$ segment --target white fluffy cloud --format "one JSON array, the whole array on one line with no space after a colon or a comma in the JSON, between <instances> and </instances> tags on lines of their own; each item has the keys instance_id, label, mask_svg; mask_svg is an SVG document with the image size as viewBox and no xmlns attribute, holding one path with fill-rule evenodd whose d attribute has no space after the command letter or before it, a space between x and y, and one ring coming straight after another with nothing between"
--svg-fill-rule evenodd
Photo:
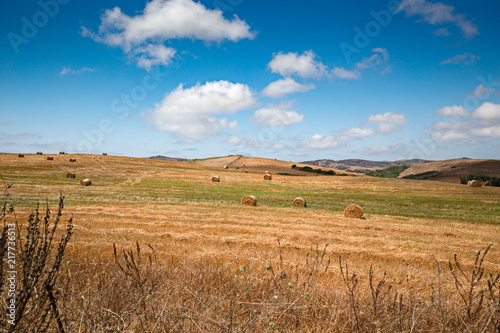
<instances>
[{"instance_id":1,"label":"white fluffy cloud","mask_svg":"<svg viewBox=\"0 0 500 333\"><path fill-rule=\"evenodd\" d=\"M485 102L473 112L472 117L473 118L478 118L486 120L499 119L500 119L500 104L496 104L489 102Z\"/></svg>"},{"instance_id":2,"label":"white fluffy cloud","mask_svg":"<svg viewBox=\"0 0 500 333\"><path fill-rule=\"evenodd\" d=\"M275 98L280 98L287 94L297 92L305 92L315 88L314 84L309 84L305 85L297 82L291 78L285 78L273 82L268 85L262 92L264 95Z\"/></svg>"},{"instance_id":3,"label":"white fluffy cloud","mask_svg":"<svg viewBox=\"0 0 500 333\"><path fill-rule=\"evenodd\" d=\"M408 120L404 114L400 113L387 112L383 114L377 114L370 116L368 120L362 124L378 124L378 131L382 134L389 134L398 130L402 130L403 126Z\"/></svg>"},{"instance_id":4,"label":"white fluffy cloud","mask_svg":"<svg viewBox=\"0 0 500 333\"><path fill-rule=\"evenodd\" d=\"M224 19L221 10L210 10L200 3L192 0L153 0L147 3L142 13L132 16L125 15L119 7L105 10L101 18L101 23L97 34L82 26L82 35L93 39L97 42L123 49L126 54L132 57L137 57L141 67L146 68L160 64L164 65L170 62L171 57L175 54L175 50L162 45L167 40L188 38L195 40L201 40L209 42L236 41L246 38L254 38L255 35L247 24L236 16L231 20Z\"/></svg>"},{"instance_id":5,"label":"white fluffy cloud","mask_svg":"<svg viewBox=\"0 0 500 333\"><path fill-rule=\"evenodd\" d=\"M396 13L405 12L408 17L411 17L416 15L421 16L423 20L432 25L443 24L453 24L460 28L465 37L470 38L478 34L478 29L476 25L469 20L462 14L458 14L454 13L455 9L453 6L447 5L440 2L433 3L426 0L403 0L396 11Z\"/></svg>"},{"instance_id":6,"label":"white fluffy cloud","mask_svg":"<svg viewBox=\"0 0 500 333\"><path fill-rule=\"evenodd\" d=\"M471 114L470 113L465 107L461 106L446 106L436 111L435 113L442 116L457 117L463 117L468 116Z\"/></svg>"},{"instance_id":7,"label":"white fluffy cloud","mask_svg":"<svg viewBox=\"0 0 500 333\"><path fill-rule=\"evenodd\" d=\"M433 140L443 142L455 141L468 138L470 137L469 130L469 121L457 121L455 120L450 122L441 121L432 126L429 131Z\"/></svg>"},{"instance_id":8,"label":"white fluffy cloud","mask_svg":"<svg viewBox=\"0 0 500 333\"><path fill-rule=\"evenodd\" d=\"M265 107L255 111L254 115L248 120L256 122L265 127L270 127L289 126L303 121L304 115L298 113L294 111L289 110L292 106L292 102L285 102L278 104L270 104Z\"/></svg>"},{"instance_id":9,"label":"white fluffy cloud","mask_svg":"<svg viewBox=\"0 0 500 333\"><path fill-rule=\"evenodd\" d=\"M253 92L247 85L225 81L208 82L203 85L198 84L193 87L185 89L182 84L170 93L166 94L164 98L147 117L159 130L170 132L186 141L200 140L215 134L222 128L233 128L237 127L237 121L229 122L226 118L218 119L213 116L216 114L231 114L235 112L253 107L256 103Z\"/></svg>"},{"instance_id":10,"label":"white fluffy cloud","mask_svg":"<svg viewBox=\"0 0 500 333\"><path fill-rule=\"evenodd\" d=\"M273 58L268 65L272 73L278 73L285 77L288 77L294 75L304 78L313 78L318 79L328 74L327 67L320 61L316 60L316 54L312 51L306 51L300 55L296 52L285 53L281 52L273 55Z\"/></svg>"},{"instance_id":11,"label":"white fluffy cloud","mask_svg":"<svg viewBox=\"0 0 500 333\"><path fill-rule=\"evenodd\" d=\"M376 134L375 130L371 128L352 128L345 131L344 134L349 137L363 137L372 135Z\"/></svg>"},{"instance_id":12,"label":"white fluffy cloud","mask_svg":"<svg viewBox=\"0 0 500 333\"><path fill-rule=\"evenodd\" d=\"M488 102L485 102L480 106L471 114L470 112L462 116L469 116L466 120L460 121L454 120L449 122L443 121L438 122L429 128L428 131L433 139L436 141L457 141L473 137L487 137L496 138L500 137L500 104L496 104ZM456 107L458 111L460 107ZM445 116L449 114L441 114Z\"/></svg>"}]
</instances>

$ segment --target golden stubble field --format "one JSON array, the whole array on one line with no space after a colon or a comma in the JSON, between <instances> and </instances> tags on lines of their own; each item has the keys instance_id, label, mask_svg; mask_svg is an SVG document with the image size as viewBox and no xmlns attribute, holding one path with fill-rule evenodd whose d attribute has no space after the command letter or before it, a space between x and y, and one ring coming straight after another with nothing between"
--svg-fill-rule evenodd
<instances>
[{"instance_id":1,"label":"golden stubble field","mask_svg":"<svg viewBox=\"0 0 500 333\"><path fill-rule=\"evenodd\" d=\"M439 261L446 262L456 254L468 265L472 265L476 252L493 243L485 266L497 272L500 268L500 188L470 188L465 186L434 182L342 176L313 176L307 177L274 175L272 181L263 181L263 174L207 167L185 162L169 162L123 157L92 155L54 155L54 161L47 161L46 156L28 155L21 159L14 154L0 154L0 172L5 183L14 183L10 191L19 221L26 218L38 202L43 203L47 197L54 207L61 190L65 198L65 216L73 215L75 233L69 245L69 251L97 250L104 256L111 255L113 242L120 246L130 246L136 243L151 244L162 257L214 258L263 265L278 258L278 238L288 261L295 262L302 260L311 247L328 245L327 255L335 261L340 254L363 276L371 263L378 270L400 277L408 273L407 262L423 272L435 270L434 264L429 257L432 253ZM343 218L343 209L352 202L364 208L366 220ZM257 207L246 207L239 203L245 194L255 195L258 200ZM292 200L297 196L305 197L308 208L292 207ZM79 185L80 180L89 177L94 184L87 187ZM65 179L66 171L75 171L76 179ZM221 176L221 183L210 182L212 175ZM77 162L69 163L70 157L75 157Z\"/></svg>"}]
</instances>

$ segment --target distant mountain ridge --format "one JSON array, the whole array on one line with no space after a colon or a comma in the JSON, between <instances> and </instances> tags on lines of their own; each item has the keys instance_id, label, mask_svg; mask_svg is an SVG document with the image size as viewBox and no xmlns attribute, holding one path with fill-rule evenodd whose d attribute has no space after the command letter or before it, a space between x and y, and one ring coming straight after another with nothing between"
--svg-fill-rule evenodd
<instances>
[{"instance_id":1,"label":"distant mountain ridge","mask_svg":"<svg viewBox=\"0 0 500 333\"><path fill-rule=\"evenodd\" d=\"M332 168L337 169L349 172L366 173L377 170L382 169L398 166L418 164L432 162L428 160L418 159L412 159L393 161L375 161L359 159L349 159L334 161L336 160L323 159L319 159L321 160L305 161L300 163L304 164L321 167Z\"/></svg>"},{"instance_id":2,"label":"distant mountain ridge","mask_svg":"<svg viewBox=\"0 0 500 333\"><path fill-rule=\"evenodd\" d=\"M175 162L182 162L189 161L189 159L180 158L168 157L160 155L156 155L158 156L154 156L148 157L148 159L152 159L159 160Z\"/></svg>"}]
</instances>

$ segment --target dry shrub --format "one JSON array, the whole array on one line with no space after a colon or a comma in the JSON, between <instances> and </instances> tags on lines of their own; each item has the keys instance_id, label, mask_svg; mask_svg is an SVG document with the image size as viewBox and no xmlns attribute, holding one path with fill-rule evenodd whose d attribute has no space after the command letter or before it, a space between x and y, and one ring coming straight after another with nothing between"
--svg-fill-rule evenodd
<instances>
[{"instance_id":1,"label":"dry shrub","mask_svg":"<svg viewBox=\"0 0 500 333\"><path fill-rule=\"evenodd\" d=\"M48 155L47 160L52 161L54 160L53 156L49 156Z\"/></svg>"},{"instance_id":2,"label":"dry shrub","mask_svg":"<svg viewBox=\"0 0 500 333\"><path fill-rule=\"evenodd\" d=\"M69 162L76 162L76 158L71 158L70 157Z\"/></svg>"},{"instance_id":3,"label":"dry shrub","mask_svg":"<svg viewBox=\"0 0 500 333\"><path fill-rule=\"evenodd\" d=\"M220 182L220 177L218 176L213 176L212 178L212 182Z\"/></svg>"},{"instance_id":4,"label":"dry shrub","mask_svg":"<svg viewBox=\"0 0 500 333\"><path fill-rule=\"evenodd\" d=\"M64 155L66 153L63 151L61 151L58 153Z\"/></svg>"},{"instance_id":5,"label":"dry shrub","mask_svg":"<svg viewBox=\"0 0 500 333\"><path fill-rule=\"evenodd\" d=\"M301 198L302 197L298 197L293 200L293 206L298 207L307 207L307 205L305 199Z\"/></svg>"},{"instance_id":6,"label":"dry shrub","mask_svg":"<svg viewBox=\"0 0 500 333\"><path fill-rule=\"evenodd\" d=\"M18 154L19 159L20 158L23 158L24 156L24 154Z\"/></svg>"},{"instance_id":7,"label":"dry shrub","mask_svg":"<svg viewBox=\"0 0 500 333\"><path fill-rule=\"evenodd\" d=\"M38 155L43 155L43 153L39 151L40 152L35 153Z\"/></svg>"},{"instance_id":8,"label":"dry shrub","mask_svg":"<svg viewBox=\"0 0 500 333\"><path fill-rule=\"evenodd\" d=\"M359 206L355 204L350 204L352 205L347 206L344 211L344 216L350 218L356 218L360 219L363 218L363 212L360 206Z\"/></svg>"},{"instance_id":9,"label":"dry shrub","mask_svg":"<svg viewBox=\"0 0 500 333\"><path fill-rule=\"evenodd\" d=\"M473 268L463 268L458 260L450 264L449 274L444 274L438 262L435 274L423 275L419 270L408 265L406 277L403 281L394 280L385 272L376 272L370 264L361 268L349 266L343 257L338 257L337 265L333 265L326 248L312 247L299 262L287 262L285 249L278 243L276 256L265 262L239 258L223 258L213 255L195 258L176 254L160 259L151 245L119 250L114 245L112 257L97 249L82 249L79 254L75 254L60 281L65 329L71 332L328 332L497 332L500 328L500 274L487 272L483 269L483 260L487 251L479 255Z\"/></svg>"},{"instance_id":10,"label":"dry shrub","mask_svg":"<svg viewBox=\"0 0 500 333\"><path fill-rule=\"evenodd\" d=\"M84 186L90 186L92 183L90 179L86 178L86 179L81 180L80 184Z\"/></svg>"},{"instance_id":11,"label":"dry shrub","mask_svg":"<svg viewBox=\"0 0 500 333\"><path fill-rule=\"evenodd\" d=\"M264 180L272 180L272 175L270 173L266 173L264 176Z\"/></svg>"},{"instance_id":12,"label":"dry shrub","mask_svg":"<svg viewBox=\"0 0 500 333\"><path fill-rule=\"evenodd\" d=\"M255 196L251 195L247 195L242 198L241 202L243 205L252 206L256 206L257 202L257 200Z\"/></svg>"},{"instance_id":13,"label":"dry shrub","mask_svg":"<svg viewBox=\"0 0 500 333\"><path fill-rule=\"evenodd\" d=\"M469 181L467 185L471 187L482 187L482 183L480 181L476 180L473 180Z\"/></svg>"},{"instance_id":14,"label":"dry shrub","mask_svg":"<svg viewBox=\"0 0 500 333\"><path fill-rule=\"evenodd\" d=\"M76 174L73 172L70 172L66 173L66 178L76 178Z\"/></svg>"}]
</instances>

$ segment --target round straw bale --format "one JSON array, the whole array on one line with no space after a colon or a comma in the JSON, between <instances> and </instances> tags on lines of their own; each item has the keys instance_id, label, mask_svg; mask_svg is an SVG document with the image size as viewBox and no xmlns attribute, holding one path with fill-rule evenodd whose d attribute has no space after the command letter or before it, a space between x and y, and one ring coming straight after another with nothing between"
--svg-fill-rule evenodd
<instances>
[{"instance_id":1,"label":"round straw bale","mask_svg":"<svg viewBox=\"0 0 500 333\"><path fill-rule=\"evenodd\" d=\"M248 206L256 206L257 202L257 200L255 196L251 195L247 195L242 198L241 203Z\"/></svg>"},{"instance_id":2,"label":"round straw bale","mask_svg":"<svg viewBox=\"0 0 500 333\"><path fill-rule=\"evenodd\" d=\"M24 154L18 154L19 159L20 158L23 158L24 156Z\"/></svg>"},{"instance_id":3,"label":"round straw bale","mask_svg":"<svg viewBox=\"0 0 500 333\"><path fill-rule=\"evenodd\" d=\"M70 157L69 162L76 162L76 158L71 158Z\"/></svg>"},{"instance_id":4,"label":"round straw bale","mask_svg":"<svg viewBox=\"0 0 500 333\"><path fill-rule=\"evenodd\" d=\"M472 187L482 187L482 183L480 181L476 180L472 180L468 182L468 185Z\"/></svg>"},{"instance_id":5,"label":"round straw bale","mask_svg":"<svg viewBox=\"0 0 500 333\"><path fill-rule=\"evenodd\" d=\"M268 173L267 172L264 176L264 180L272 180L272 175Z\"/></svg>"},{"instance_id":6,"label":"round straw bale","mask_svg":"<svg viewBox=\"0 0 500 333\"><path fill-rule=\"evenodd\" d=\"M220 182L220 177L218 176L213 176L212 178L212 182Z\"/></svg>"},{"instance_id":7,"label":"round straw bale","mask_svg":"<svg viewBox=\"0 0 500 333\"><path fill-rule=\"evenodd\" d=\"M228 169L228 166L226 165L222 168L227 169Z\"/></svg>"},{"instance_id":8,"label":"round straw bale","mask_svg":"<svg viewBox=\"0 0 500 333\"><path fill-rule=\"evenodd\" d=\"M49 156L48 155L47 160L51 161L55 159L51 156Z\"/></svg>"},{"instance_id":9,"label":"round straw bale","mask_svg":"<svg viewBox=\"0 0 500 333\"><path fill-rule=\"evenodd\" d=\"M307 207L307 205L305 199L301 198L302 197L298 197L293 200L293 206L300 207Z\"/></svg>"},{"instance_id":10,"label":"round straw bale","mask_svg":"<svg viewBox=\"0 0 500 333\"><path fill-rule=\"evenodd\" d=\"M360 206L359 206L355 204L350 204L352 205L347 206L344 211L344 216L350 218L356 218L361 219L363 216L363 212Z\"/></svg>"},{"instance_id":11,"label":"round straw bale","mask_svg":"<svg viewBox=\"0 0 500 333\"><path fill-rule=\"evenodd\" d=\"M92 184L91 180L87 178L82 180L81 180L80 184L84 186L88 186Z\"/></svg>"},{"instance_id":12,"label":"round straw bale","mask_svg":"<svg viewBox=\"0 0 500 333\"><path fill-rule=\"evenodd\" d=\"M248 170L244 170L245 173L248 173Z\"/></svg>"},{"instance_id":13,"label":"round straw bale","mask_svg":"<svg viewBox=\"0 0 500 333\"><path fill-rule=\"evenodd\" d=\"M103 152L102 155L106 156L108 154L105 152Z\"/></svg>"},{"instance_id":14,"label":"round straw bale","mask_svg":"<svg viewBox=\"0 0 500 333\"><path fill-rule=\"evenodd\" d=\"M61 151L58 153L64 155L66 153L63 151Z\"/></svg>"},{"instance_id":15,"label":"round straw bale","mask_svg":"<svg viewBox=\"0 0 500 333\"><path fill-rule=\"evenodd\" d=\"M76 178L76 174L73 172L69 172L66 174L66 178Z\"/></svg>"},{"instance_id":16,"label":"round straw bale","mask_svg":"<svg viewBox=\"0 0 500 333\"><path fill-rule=\"evenodd\" d=\"M39 151L40 152L35 153L38 155L43 155L43 153Z\"/></svg>"}]
</instances>

